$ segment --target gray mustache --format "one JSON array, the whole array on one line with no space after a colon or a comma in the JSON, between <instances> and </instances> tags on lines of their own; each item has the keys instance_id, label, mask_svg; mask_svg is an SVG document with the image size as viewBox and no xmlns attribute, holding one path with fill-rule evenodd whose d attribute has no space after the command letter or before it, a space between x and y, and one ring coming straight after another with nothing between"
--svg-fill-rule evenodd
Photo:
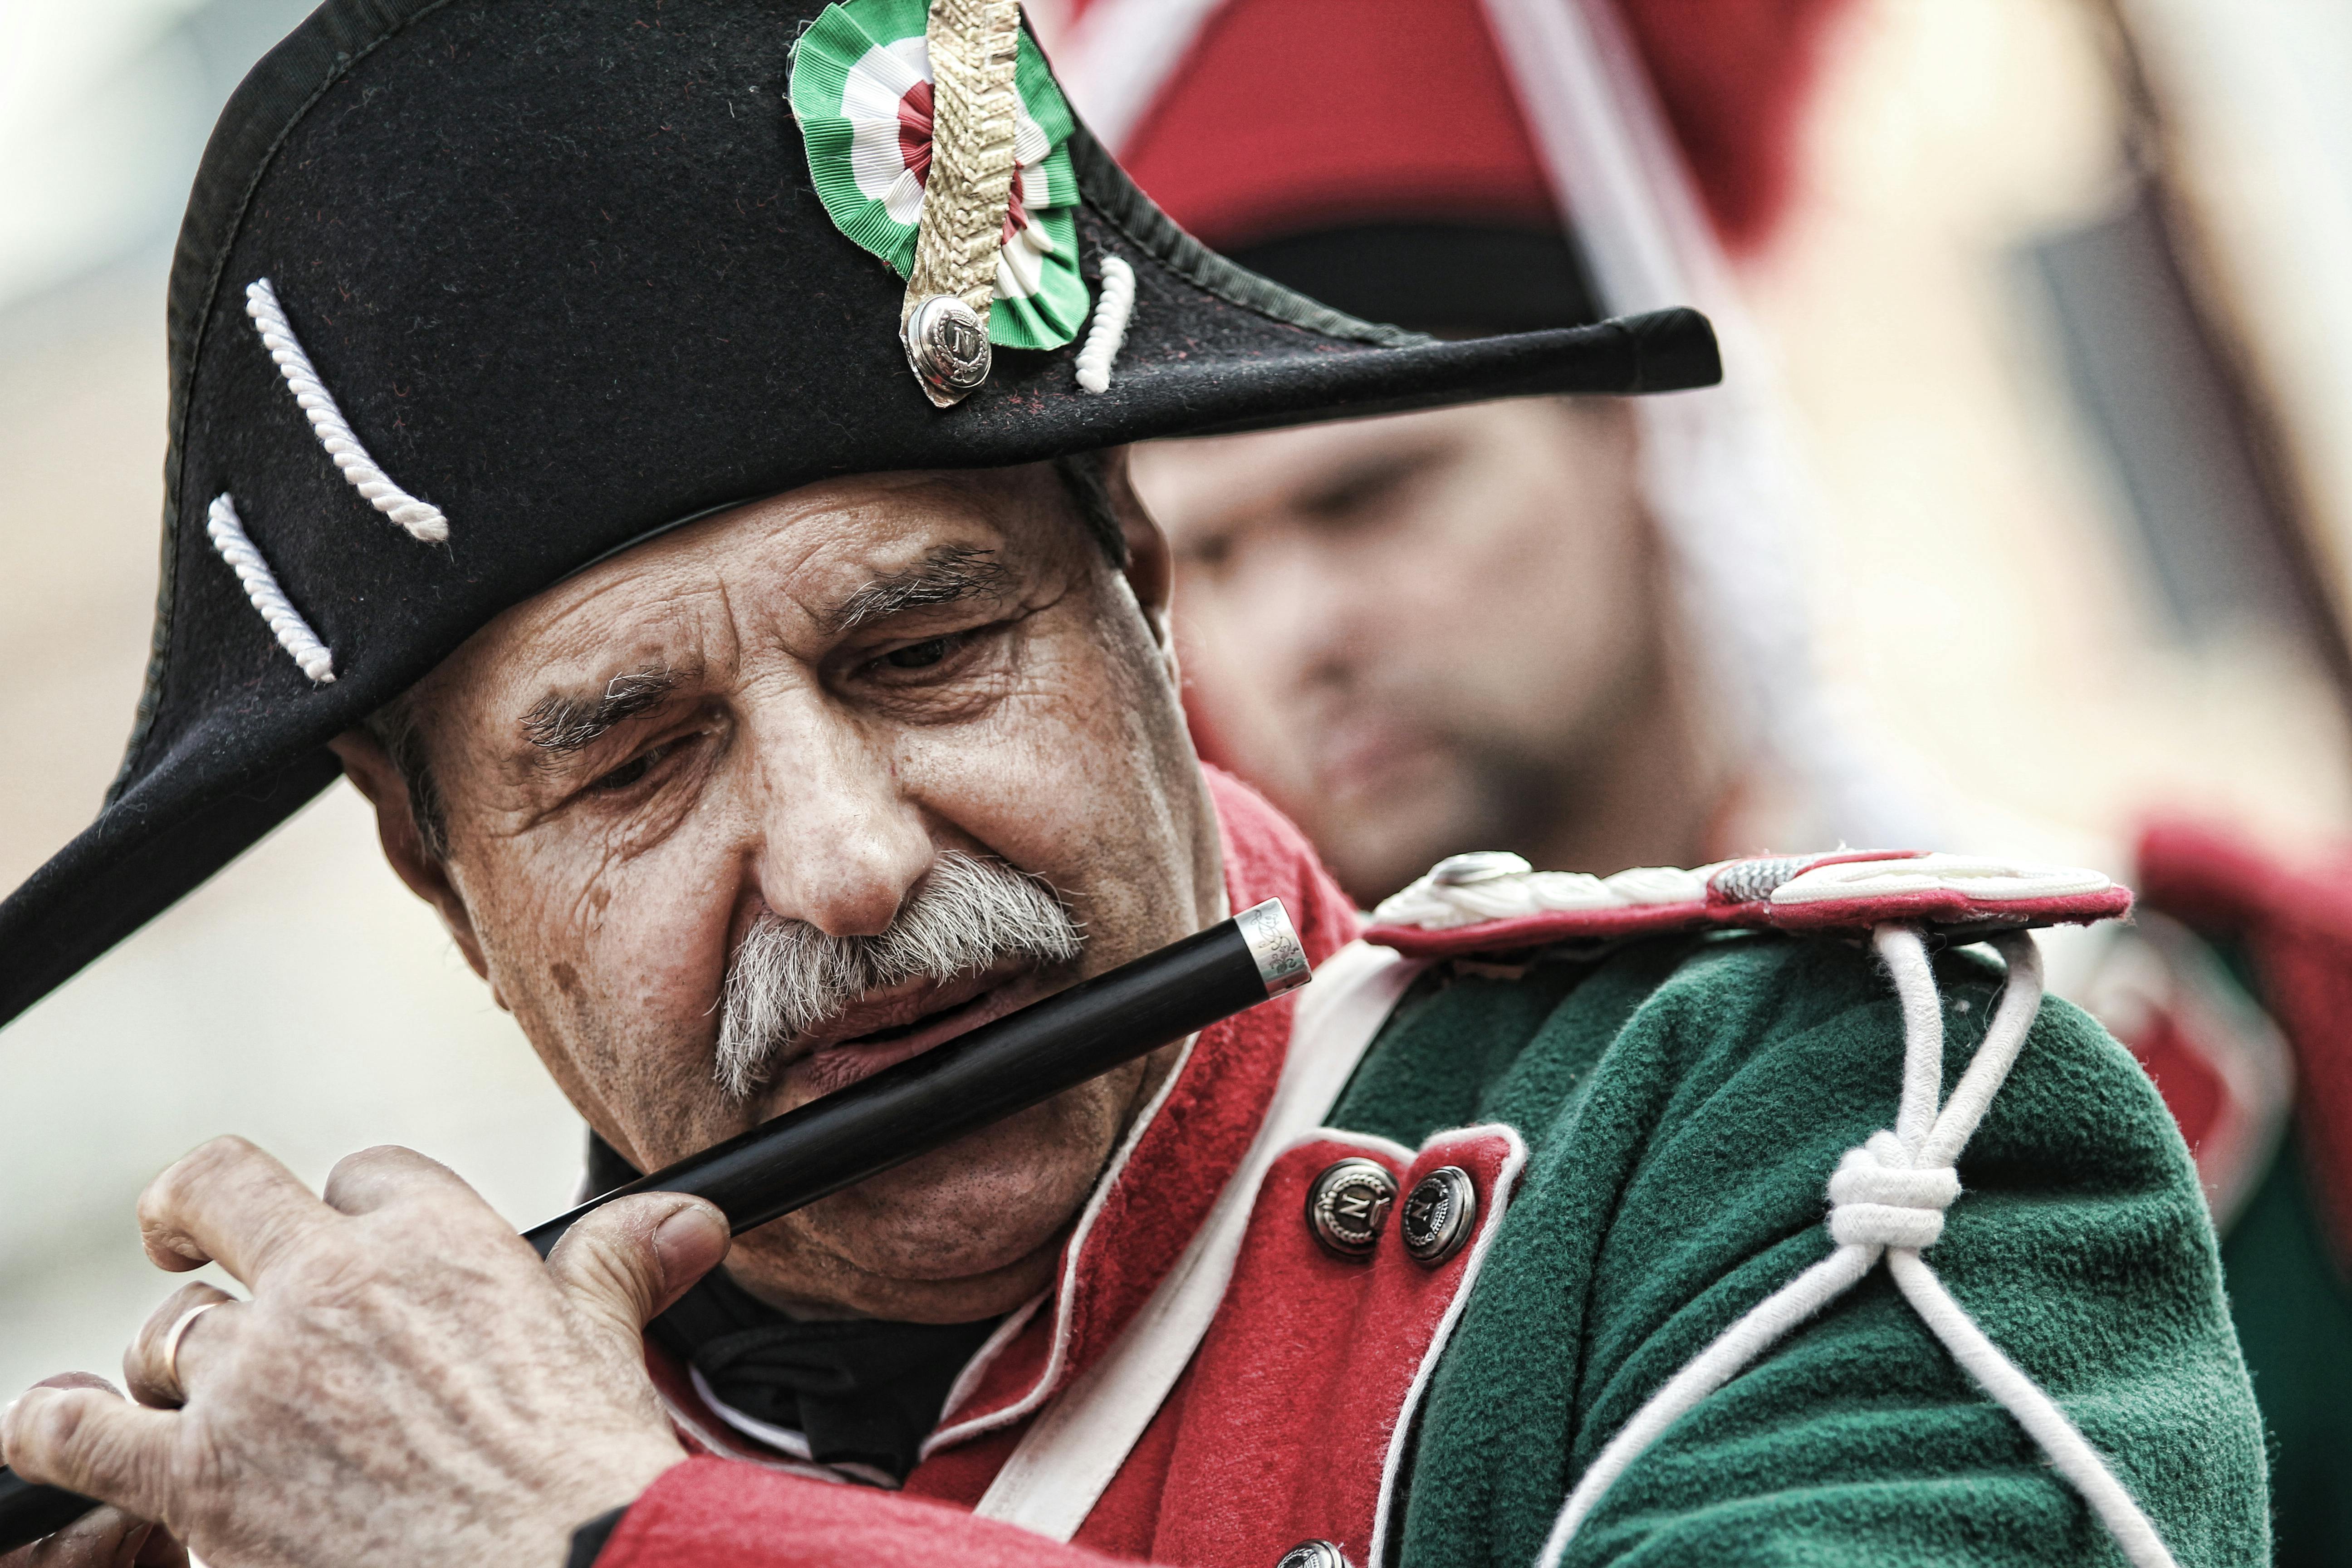
<instances>
[{"instance_id":1,"label":"gray mustache","mask_svg":"<svg viewBox=\"0 0 2352 1568\"><path fill-rule=\"evenodd\" d=\"M948 850L939 859L886 931L872 936L832 936L802 921L763 915L746 935L731 964L722 992L714 1077L728 1095L743 1099L764 1082L783 1044L819 1026L867 993L924 977L943 984L986 969L1009 956L1052 963L1075 958L1083 945L1076 922L1045 883L1000 862Z\"/></svg>"}]
</instances>

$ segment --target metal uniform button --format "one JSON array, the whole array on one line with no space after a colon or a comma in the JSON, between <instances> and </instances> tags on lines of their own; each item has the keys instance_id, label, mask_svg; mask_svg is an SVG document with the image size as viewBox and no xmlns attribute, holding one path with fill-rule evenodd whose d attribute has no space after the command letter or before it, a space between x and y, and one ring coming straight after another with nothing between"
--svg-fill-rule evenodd
<instances>
[{"instance_id":1,"label":"metal uniform button","mask_svg":"<svg viewBox=\"0 0 2352 1568\"><path fill-rule=\"evenodd\" d=\"M1370 1160L1349 1157L1328 1166L1309 1186L1306 1206L1307 1222L1318 1243L1334 1255L1349 1258L1366 1257L1373 1248L1399 1191L1396 1180L1386 1168Z\"/></svg>"},{"instance_id":2,"label":"metal uniform button","mask_svg":"<svg viewBox=\"0 0 2352 1568\"><path fill-rule=\"evenodd\" d=\"M942 293L922 300L907 319L904 335L909 363L929 388L950 401L959 399L984 383L991 370L992 356L985 328L977 314L960 297Z\"/></svg>"},{"instance_id":3,"label":"metal uniform button","mask_svg":"<svg viewBox=\"0 0 2352 1568\"><path fill-rule=\"evenodd\" d=\"M1420 1181L1405 1199L1400 1215L1400 1235L1410 1256L1425 1266L1435 1266L1455 1254L1465 1243L1475 1226L1477 1198L1470 1174L1459 1167L1448 1165L1431 1172Z\"/></svg>"},{"instance_id":4,"label":"metal uniform button","mask_svg":"<svg viewBox=\"0 0 2352 1568\"><path fill-rule=\"evenodd\" d=\"M1439 886L1449 887L1469 886L1507 877L1527 874L1532 870L1531 864L1523 858L1508 851L1473 851L1449 856L1438 862L1428 874L1430 881Z\"/></svg>"},{"instance_id":5,"label":"metal uniform button","mask_svg":"<svg viewBox=\"0 0 2352 1568\"><path fill-rule=\"evenodd\" d=\"M1349 1568L1347 1561L1337 1545L1328 1541L1316 1539L1300 1542L1290 1549L1277 1561L1276 1568Z\"/></svg>"}]
</instances>

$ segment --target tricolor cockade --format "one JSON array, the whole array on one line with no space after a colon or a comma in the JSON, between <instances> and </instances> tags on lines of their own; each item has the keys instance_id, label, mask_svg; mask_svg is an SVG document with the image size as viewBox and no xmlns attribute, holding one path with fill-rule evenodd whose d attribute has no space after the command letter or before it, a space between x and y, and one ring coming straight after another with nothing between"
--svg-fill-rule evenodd
<instances>
[{"instance_id":1,"label":"tricolor cockade","mask_svg":"<svg viewBox=\"0 0 2352 1568\"><path fill-rule=\"evenodd\" d=\"M929 13L925 0L849 0L827 6L795 46L789 95L804 140L812 178L824 205L842 232L906 278L912 270L932 159L933 73L925 35ZM999 249L987 337L999 347L1053 350L1072 341L1088 311L1088 291L1079 271L1074 209L1078 200L1076 178L1065 145L1073 129L1073 116L1033 39L1022 33L1013 84L1020 106L1014 142L1015 171Z\"/></svg>"}]
</instances>

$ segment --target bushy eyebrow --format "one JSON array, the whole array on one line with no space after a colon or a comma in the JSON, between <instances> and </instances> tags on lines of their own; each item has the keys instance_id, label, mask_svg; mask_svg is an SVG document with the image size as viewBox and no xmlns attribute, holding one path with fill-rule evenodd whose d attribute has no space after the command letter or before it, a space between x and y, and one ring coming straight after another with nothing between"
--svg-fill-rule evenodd
<instances>
[{"instance_id":1,"label":"bushy eyebrow","mask_svg":"<svg viewBox=\"0 0 2352 1568\"><path fill-rule=\"evenodd\" d=\"M622 722L659 707L680 683L680 675L664 666L656 665L612 677L601 689L548 692L524 714L520 723L527 741L552 757L580 751Z\"/></svg>"},{"instance_id":2,"label":"bushy eyebrow","mask_svg":"<svg viewBox=\"0 0 2352 1568\"><path fill-rule=\"evenodd\" d=\"M843 599L824 618L834 632L846 632L863 624L914 609L944 605L970 599L1001 597L1013 578L1012 570L993 558L993 551L964 546L944 545L933 549L919 565L878 576Z\"/></svg>"}]
</instances>

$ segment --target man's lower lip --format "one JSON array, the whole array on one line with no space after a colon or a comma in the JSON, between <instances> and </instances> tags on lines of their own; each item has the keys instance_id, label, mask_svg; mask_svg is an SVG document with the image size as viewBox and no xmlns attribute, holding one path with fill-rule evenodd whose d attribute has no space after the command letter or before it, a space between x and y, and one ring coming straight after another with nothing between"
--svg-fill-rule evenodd
<instances>
[{"instance_id":1,"label":"man's lower lip","mask_svg":"<svg viewBox=\"0 0 2352 1568\"><path fill-rule=\"evenodd\" d=\"M1003 987L994 987L956 1005L902 1026L824 1046L791 1065L786 1077L818 1096L835 1091L943 1044L975 1026Z\"/></svg>"}]
</instances>

